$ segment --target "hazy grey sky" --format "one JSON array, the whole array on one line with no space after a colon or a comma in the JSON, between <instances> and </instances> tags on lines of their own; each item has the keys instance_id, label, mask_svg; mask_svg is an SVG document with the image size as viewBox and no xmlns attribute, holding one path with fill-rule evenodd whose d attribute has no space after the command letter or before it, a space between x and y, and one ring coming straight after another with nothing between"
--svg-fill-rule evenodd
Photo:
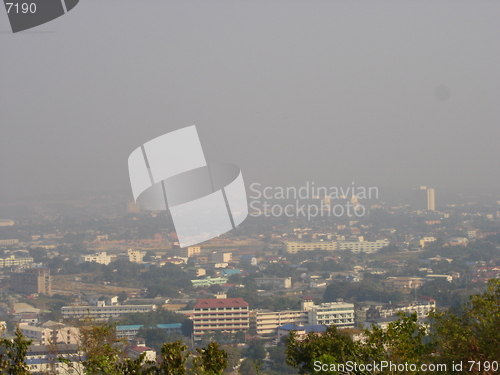
<instances>
[{"instance_id":1,"label":"hazy grey sky","mask_svg":"<svg viewBox=\"0 0 500 375\"><path fill-rule=\"evenodd\" d=\"M197 124L206 157L240 165L247 185L254 182L276 186L299 185L309 181L328 186L340 186L354 183L365 186L500 187L500 2L496 1L247 1L181 1L81 0L78 6L63 17L23 33L11 34L6 13L0 10L0 195L115 189L129 189L127 155L144 142L178 128Z\"/></svg>"}]
</instances>

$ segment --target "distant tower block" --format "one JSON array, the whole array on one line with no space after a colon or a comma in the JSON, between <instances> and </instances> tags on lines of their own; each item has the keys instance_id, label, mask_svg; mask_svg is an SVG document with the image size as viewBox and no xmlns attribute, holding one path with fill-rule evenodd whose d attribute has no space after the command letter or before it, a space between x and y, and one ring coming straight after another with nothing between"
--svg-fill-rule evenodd
<instances>
[{"instance_id":1,"label":"distant tower block","mask_svg":"<svg viewBox=\"0 0 500 375\"><path fill-rule=\"evenodd\" d=\"M331 207L331 197L328 195L324 197L323 201L324 205L329 206L327 207Z\"/></svg>"},{"instance_id":2,"label":"distant tower block","mask_svg":"<svg viewBox=\"0 0 500 375\"><path fill-rule=\"evenodd\" d=\"M357 211L361 209L361 206L358 200L357 195L353 195L350 201L355 211Z\"/></svg>"},{"instance_id":3,"label":"distant tower block","mask_svg":"<svg viewBox=\"0 0 500 375\"><path fill-rule=\"evenodd\" d=\"M413 189L411 200L411 207L415 210L422 210L435 211L435 193L434 189L425 187L421 185L419 189Z\"/></svg>"},{"instance_id":4,"label":"distant tower block","mask_svg":"<svg viewBox=\"0 0 500 375\"><path fill-rule=\"evenodd\" d=\"M132 201L128 201L126 209L127 209L127 213L139 213L140 211L140 206L134 202Z\"/></svg>"},{"instance_id":5,"label":"distant tower block","mask_svg":"<svg viewBox=\"0 0 500 375\"><path fill-rule=\"evenodd\" d=\"M434 189L430 188L428 189L427 190L427 209L430 211L434 211L435 209L435 193Z\"/></svg>"}]
</instances>

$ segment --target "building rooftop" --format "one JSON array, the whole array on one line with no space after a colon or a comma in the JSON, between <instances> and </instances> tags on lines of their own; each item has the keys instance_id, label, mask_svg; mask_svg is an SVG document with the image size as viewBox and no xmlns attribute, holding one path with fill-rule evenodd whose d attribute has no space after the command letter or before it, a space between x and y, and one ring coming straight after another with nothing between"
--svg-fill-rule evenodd
<instances>
[{"instance_id":1,"label":"building rooftop","mask_svg":"<svg viewBox=\"0 0 500 375\"><path fill-rule=\"evenodd\" d=\"M245 302L243 298L227 298L223 299L200 299L194 307L195 309L200 308L208 308L229 307L246 307L250 305L246 302Z\"/></svg>"}]
</instances>

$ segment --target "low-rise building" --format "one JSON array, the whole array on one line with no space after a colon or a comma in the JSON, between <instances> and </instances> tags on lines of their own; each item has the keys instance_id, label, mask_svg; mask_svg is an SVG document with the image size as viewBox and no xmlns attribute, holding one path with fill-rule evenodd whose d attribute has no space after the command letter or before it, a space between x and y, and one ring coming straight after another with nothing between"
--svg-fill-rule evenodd
<instances>
[{"instance_id":1,"label":"low-rise building","mask_svg":"<svg viewBox=\"0 0 500 375\"><path fill-rule=\"evenodd\" d=\"M192 277L196 277L205 276L206 274L206 270L202 268L190 267L187 271L189 276Z\"/></svg>"},{"instance_id":2,"label":"low-rise building","mask_svg":"<svg viewBox=\"0 0 500 375\"><path fill-rule=\"evenodd\" d=\"M250 324L251 328L254 328L259 336L267 336L275 334L278 327L286 324L301 325L308 325L308 311L292 310L281 311L259 310L252 310L250 317Z\"/></svg>"},{"instance_id":3,"label":"low-rise building","mask_svg":"<svg viewBox=\"0 0 500 375\"><path fill-rule=\"evenodd\" d=\"M314 305L311 300L302 303L303 307L308 313L308 321L309 325L328 325L326 326L334 325L340 328L354 328L355 321L354 308L354 304L342 302L332 302L322 303L318 305Z\"/></svg>"},{"instance_id":4,"label":"low-rise building","mask_svg":"<svg viewBox=\"0 0 500 375\"><path fill-rule=\"evenodd\" d=\"M213 252L212 255L212 261L216 263L227 263L231 261L232 257L232 253L228 252Z\"/></svg>"},{"instance_id":5,"label":"low-rise building","mask_svg":"<svg viewBox=\"0 0 500 375\"><path fill-rule=\"evenodd\" d=\"M260 288L264 286L269 286L276 289L287 289L292 287L291 277L287 277L289 278L255 278L255 282L256 282L258 288Z\"/></svg>"},{"instance_id":6,"label":"low-rise building","mask_svg":"<svg viewBox=\"0 0 500 375\"><path fill-rule=\"evenodd\" d=\"M117 325L116 330L117 338L122 339L131 340L135 338L139 331L144 325ZM182 323L174 323L172 324L157 324L155 327L163 330L167 332L168 334L181 333L181 329Z\"/></svg>"},{"instance_id":7,"label":"low-rise building","mask_svg":"<svg viewBox=\"0 0 500 375\"><path fill-rule=\"evenodd\" d=\"M417 289L427 281L423 278L409 277L390 277L384 281L384 286L386 290L391 291L400 291L404 293L408 293L412 290Z\"/></svg>"},{"instance_id":8,"label":"low-rise building","mask_svg":"<svg viewBox=\"0 0 500 375\"><path fill-rule=\"evenodd\" d=\"M4 268L21 265L33 263L33 261L34 261L32 257L15 257L14 255L10 255L9 257L4 258L0 258L0 268Z\"/></svg>"},{"instance_id":9,"label":"low-rise building","mask_svg":"<svg viewBox=\"0 0 500 375\"><path fill-rule=\"evenodd\" d=\"M150 361L156 361L156 352L154 349L144 346L134 346L128 349L128 353L129 357L133 360L135 360L141 356L143 353L145 356L143 360L145 361L143 362Z\"/></svg>"},{"instance_id":10,"label":"low-rise building","mask_svg":"<svg viewBox=\"0 0 500 375\"><path fill-rule=\"evenodd\" d=\"M386 239L381 240L371 241L339 241L338 246L339 250L350 250L354 253L375 253L380 249L389 245L389 241Z\"/></svg>"},{"instance_id":11,"label":"low-rise building","mask_svg":"<svg viewBox=\"0 0 500 375\"><path fill-rule=\"evenodd\" d=\"M52 374L57 375L84 374L84 369L81 360L83 356L83 352L79 349L79 345L75 344L57 344L55 345L31 345L28 349L26 355L26 364L30 372L34 374ZM63 358L65 361L59 361L58 358Z\"/></svg>"},{"instance_id":12,"label":"low-rise building","mask_svg":"<svg viewBox=\"0 0 500 375\"><path fill-rule=\"evenodd\" d=\"M92 306L87 305L83 306L65 306L61 307L61 314L64 319L77 318L75 319L84 318L92 318L98 320L105 320L122 316L126 314L135 313L146 313L156 309L156 305L127 305L105 306Z\"/></svg>"},{"instance_id":13,"label":"low-rise building","mask_svg":"<svg viewBox=\"0 0 500 375\"><path fill-rule=\"evenodd\" d=\"M239 258L239 262L243 265L248 266L256 266L257 264L257 260L255 256L251 255L243 255Z\"/></svg>"},{"instance_id":14,"label":"low-rise building","mask_svg":"<svg viewBox=\"0 0 500 375\"><path fill-rule=\"evenodd\" d=\"M127 254L130 262L137 263L141 263L146 253L145 251L138 250L128 249Z\"/></svg>"},{"instance_id":15,"label":"low-rise building","mask_svg":"<svg viewBox=\"0 0 500 375\"><path fill-rule=\"evenodd\" d=\"M452 282L453 278L451 275L445 275L431 274L427 274L426 277L427 281L444 280L450 282Z\"/></svg>"},{"instance_id":16,"label":"low-rise building","mask_svg":"<svg viewBox=\"0 0 500 375\"><path fill-rule=\"evenodd\" d=\"M300 251L306 251L323 250L332 251L337 250L338 246L336 241L319 241L315 242L283 242L283 251L292 254L297 253Z\"/></svg>"},{"instance_id":17,"label":"low-rise building","mask_svg":"<svg viewBox=\"0 0 500 375\"><path fill-rule=\"evenodd\" d=\"M80 341L80 332L78 328L55 322L51 322L50 324L45 324L40 326L36 326L23 323L18 326L23 335L30 339L34 340L34 343L38 345L45 345L61 343L66 344L78 344Z\"/></svg>"},{"instance_id":18,"label":"low-rise building","mask_svg":"<svg viewBox=\"0 0 500 375\"><path fill-rule=\"evenodd\" d=\"M299 340L303 339L306 335L312 332L316 333L320 335L324 333L327 330L328 326L324 325L303 325L288 324L278 327L277 332L278 336L278 340L280 340L284 337L289 335L292 330L296 332L297 338Z\"/></svg>"},{"instance_id":19,"label":"low-rise building","mask_svg":"<svg viewBox=\"0 0 500 375\"><path fill-rule=\"evenodd\" d=\"M208 287L212 285L221 285L227 283L227 278L223 277L212 277L208 276L203 279L195 279L191 280L193 287L197 288L200 287Z\"/></svg>"},{"instance_id":20,"label":"low-rise building","mask_svg":"<svg viewBox=\"0 0 500 375\"><path fill-rule=\"evenodd\" d=\"M0 246L2 246L15 245L19 243L19 240L17 239L3 239L5 240L0 240Z\"/></svg>"},{"instance_id":21,"label":"low-rise building","mask_svg":"<svg viewBox=\"0 0 500 375\"><path fill-rule=\"evenodd\" d=\"M93 262L101 264L107 265L112 262L111 261L111 256L107 255L107 253L105 252L98 252L94 254L82 255L79 256L78 261L80 263L89 262Z\"/></svg>"}]
</instances>

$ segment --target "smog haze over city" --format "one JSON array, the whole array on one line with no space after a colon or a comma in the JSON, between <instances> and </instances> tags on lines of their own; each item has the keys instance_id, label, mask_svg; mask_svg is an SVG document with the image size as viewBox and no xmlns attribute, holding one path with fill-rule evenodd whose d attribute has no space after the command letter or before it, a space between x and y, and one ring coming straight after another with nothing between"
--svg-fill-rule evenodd
<instances>
[{"instance_id":1,"label":"smog haze over city","mask_svg":"<svg viewBox=\"0 0 500 375\"><path fill-rule=\"evenodd\" d=\"M124 189L128 187L127 157L136 146L165 133L194 124L197 128L208 158L233 161L245 172L246 183L299 186L307 181L336 186L354 183L366 186L411 188L415 186L493 188L500 187L500 156L497 148L500 86L498 37L500 33L499 3L441 2L422 4L418 2L264 1L229 2L175 1L84 1L64 18L14 36L7 34L8 22L5 12L0 14L0 26L2 30L1 147L1 197Z\"/></svg>"}]
</instances>

